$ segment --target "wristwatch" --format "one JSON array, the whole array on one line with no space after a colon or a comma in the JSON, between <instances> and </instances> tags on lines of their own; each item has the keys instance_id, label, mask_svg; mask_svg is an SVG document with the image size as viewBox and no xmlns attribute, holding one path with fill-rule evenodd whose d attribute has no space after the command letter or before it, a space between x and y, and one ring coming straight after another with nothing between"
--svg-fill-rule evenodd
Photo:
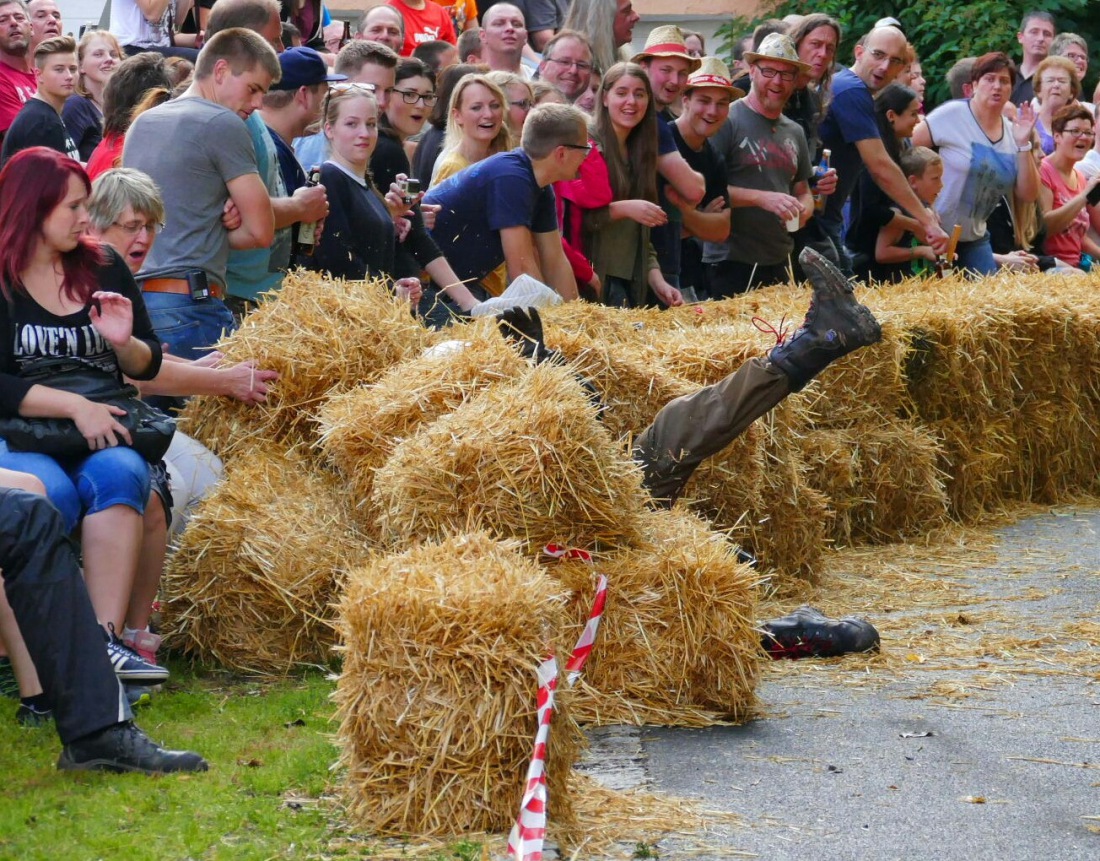
<instances>
[{"instance_id":1,"label":"wristwatch","mask_svg":"<svg viewBox=\"0 0 1100 861\"><path fill-rule=\"evenodd\" d=\"M1019 153L1032 151L1033 147L1033 141L1029 141L1023 145L1017 145L1016 150Z\"/></svg>"}]
</instances>

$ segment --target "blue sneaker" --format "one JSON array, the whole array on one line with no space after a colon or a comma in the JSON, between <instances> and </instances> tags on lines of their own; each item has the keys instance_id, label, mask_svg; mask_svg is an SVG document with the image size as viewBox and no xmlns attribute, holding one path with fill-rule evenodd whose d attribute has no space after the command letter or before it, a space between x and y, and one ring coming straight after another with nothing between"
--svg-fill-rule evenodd
<instances>
[{"instance_id":1,"label":"blue sneaker","mask_svg":"<svg viewBox=\"0 0 1100 861\"><path fill-rule=\"evenodd\" d=\"M108 657L116 675L122 682L132 684L156 684L166 681L170 675L167 669L145 661L138 654L119 639L115 633L113 625L109 624L105 635Z\"/></svg>"}]
</instances>

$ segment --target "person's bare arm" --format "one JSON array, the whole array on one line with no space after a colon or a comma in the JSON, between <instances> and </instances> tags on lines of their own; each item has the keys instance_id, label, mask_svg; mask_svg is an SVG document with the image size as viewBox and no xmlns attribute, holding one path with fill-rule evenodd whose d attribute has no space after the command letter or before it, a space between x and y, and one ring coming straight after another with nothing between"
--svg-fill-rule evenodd
<instances>
[{"instance_id":1,"label":"person's bare arm","mask_svg":"<svg viewBox=\"0 0 1100 861\"><path fill-rule=\"evenodd\" d=\"M814 206L813 195L808 182L804 181L799 183L795 183L792 190L796 198L802 207L799 224L803 228L814 214Z\"/></svg>"},{"instance_id":2,"label":"person's bare arm","mask_svg":"<svg viewBox=\"0 0 1100 861\"><path fill-rule=\"evenodd\" d=\"M432 279L464 312L468 312L477 304L477 300L457 275L445 257L441 256L426 264L424 268Z\"/></svg>"},{"instance_id":3,"label":"person's bare arm","mask_svg":"<svg viewBox=\"0 0 1100 861\"><path fill-rule=\"evenodd\" d=\"M679 152L672 152L658 157L658 171L671 186L679 193L682 198L693 206L697 206L702 200L705 193L705 181L703 175L692 168Z\"/></svg>"},{"instance_id":4,"label":"person's bare arm","mask_svg":"<svg viewBox=\"0 0 1100 861\"><path fill-rule=\"evenodd\" d=\"M1066 230L1072 223L1079 213L1087 204L1087 195L1100 181L1100 175L1086 182L1081 191L1060 207L1054 208L1054 201L1053 192L1047 185L1042 184L1039 191L1040 204L1044 212L1043 220L1048 236L1054 236Z\"/></svg>"},{"instance_id":5,"label":"person's bare arm","mask_svg":"<svg viewBox=\"0 0 1100 861\"><path fill-rule=\"evenodd\" d=\"M535 50L540 53L544 52L546 43L555 35L554 29L545 29L528 33L529 39L533 45Z\"/></svg>"},{"instance_id":6,"label":"person's bare arm","mask_svg":"<svg viewBox=\"0 0 1100 861\"><path fill-rule=\"evenodd\" d=\"M948 237L932 212L923 205L910 186L900 168L892 159L879 138L860 140L856 145L864 165L878 186L899 206L919 223L927 243L941 253L947 249Z\"/></svg>"},{"instance_id":7,"label":"person's bare arm","mask_svg":"<svg viewBox=\"0 0 1100 861\"><path fill-rule=\"evenodd\" d=\"M534 241L543 273L549 279L545 282L566 301L578 299L576 279L562 245L561 234L556 230L546 232L533 234Z\"/></svg>"},{"instance_id":8,"label":"person's bare arm","mask_svg":"<svg viewBox=\"0 0 1100 861\"><path fill-rule=\"evenodd\" d=\"M229 233L230 248L238 249L268 248L274 240L275 220L270 196L258 174L249 173L228 181L227 186L230 196L240 215L242 221L241 226Z\"/></svg>"},{"instance_id":9,"label":"person's bare arm","mask_svg":"<svg viewBox=\"0 0 1100 861\"><path fill-rule=\"evenodd\" d=\"M522 274L527 274L543 283L547 283L543 275L535 243L530 229L523 225L501 229L500 234L507 270L507 278L509 283Z\"/></svg>"},{"instance_id":10,"label":"person's bare arm","mask_svg":"<svg viewBox=\"0 0 1100 861\"><path fill-rule=\"evenodd\" d=\"M702 209L687 206L675 191L669 189L668 194L669 200L680 210L685 230L693 236L707 242L725 242L730 232L730 211L723 198L717 197Z\"/></svg>"},{"instance_id":11,"label":"person's bare arm","mask_svg":"<svg viewBox=\"0 0 1100 861\"><path fill-rule=\"evenodd\" d=\"M327 195L322 185L300 187L290 197L270 198L274 216L274 229L285 228L299 222L315 222L323 220L328 213Z\"/></svg>"},{"instance_id":12,"label":"person's bare arm","mask_svg":"<svg viewBox=\"0 0 1100 861\"><path fill-rule=\"evenodd\" d=\"M226 396L247 403L263 402L268 392L268 384L279 378L276 371L257 368L254 362L243 362L223 367L206 367L186 361L165 361L155 379L136 383L142 395L188 396L201 395Z\"/></svg>"},{"instance_id":13,"label":"person's bare arm","mask_svg":"<svg viewBox=\"0 0 1100 861\"><path fill-rule=\"evenodd\" d=\"M164 14L172 0L135 0L136 5L143 16L148 21L158 22Z\"/></svg>"}]
</instances>

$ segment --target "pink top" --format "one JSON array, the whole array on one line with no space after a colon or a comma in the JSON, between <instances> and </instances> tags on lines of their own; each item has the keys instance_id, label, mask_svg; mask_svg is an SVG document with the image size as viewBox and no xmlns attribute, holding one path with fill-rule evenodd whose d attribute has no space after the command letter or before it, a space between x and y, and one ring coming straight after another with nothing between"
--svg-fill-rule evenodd
<instances>
[{"instance_id":1,"label":"pink top","mask_svg":"<svg viewBox=\"0 0 1100 861\"><path fill-rule=\"evenodd\" d=\"M1057 258L1074 267L1079 267L1082 251L1082 241L1088 230L1090 221L1087 207L1082 207L1068 227L1060 233L1046 236L1043 246L1043 253ZM1053 191L1052 209L1057 209L1079 194L1086 182L1085 177L1075 167L1076 189L1069 188L1061 174L1056 170L1048 157L1043 159L1040 166L1040 178L1043 184Z\"/></svg>"}]
</instances>

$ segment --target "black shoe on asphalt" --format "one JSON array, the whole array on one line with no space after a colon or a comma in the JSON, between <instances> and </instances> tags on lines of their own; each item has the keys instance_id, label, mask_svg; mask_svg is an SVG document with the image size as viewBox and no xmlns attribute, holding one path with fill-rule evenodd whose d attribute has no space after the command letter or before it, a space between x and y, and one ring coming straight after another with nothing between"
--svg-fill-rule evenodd
<instances>
[{"instance_id":1,"label":"black shoe on asphalt","mask_svg":"<svg viewBox=\"0 0 1100 861\"><path fill-rule=\"evenodd\" d=\"M798 392L832 362L862 347L877 343L882 338L881 327L867 308L856 301L852 286L831 262L810 248L805 248L798 257L811 282L814 292L805 320L793 336L774 347L769 354L769 360L789 377L791 391Z\"/></svg>"},{"instance_id":2,"label":"black shoe on asphalt","mask_svg":"<svg viewBox=\"0 0 1100 861\"><path fill-rule=\"evenodd\" d=\"M19 724L24 727L33 728L43 726L53 721L53 714L51 709L42 709L36 706L21 703L16 712L16 719Z\"/></svg>"},{"instance_id":3,"label":"black shoe on asphalt","mask_svg":"<svg viewBox=\"0 0 1100 861\"><path fill-rule=\"evenodd\" d=\"M867 621L848 616L838 620L828 618L815 608L804 605L789 615L762 625L762 645L772 659L814 657L832 657L855 652L878 651L880 640L877 630Z\"/></svg>"},{"instance_id":4,"label":"black shoe on asphalt","mask_svg":"<svg viewBox=\"0 0 1100 861\"><path fill-rule=\"evenodd\" d=\"M209 764L195 752L165 750L148 738L143 731L131 722L127 721L112 726L64 746L57 764L58 769L70 771L85 770L109 771L117 773L136 772L147 774L206 771Z\"/></svg>"},{"instance_id":5,"label":"black shoe on asphalt","mask_svg":"<svg viewBox=\"0 0 1100 861\"><path fill-rule=\"evenodd\" d=\"M105 633L107 653L112 667L117 677L124 683L153 685L166 681L169 676L168 669L146 661L138 653L128 646L115 634L113 625L108 624L109 631Z\"/></svg>"}]
</instances>

